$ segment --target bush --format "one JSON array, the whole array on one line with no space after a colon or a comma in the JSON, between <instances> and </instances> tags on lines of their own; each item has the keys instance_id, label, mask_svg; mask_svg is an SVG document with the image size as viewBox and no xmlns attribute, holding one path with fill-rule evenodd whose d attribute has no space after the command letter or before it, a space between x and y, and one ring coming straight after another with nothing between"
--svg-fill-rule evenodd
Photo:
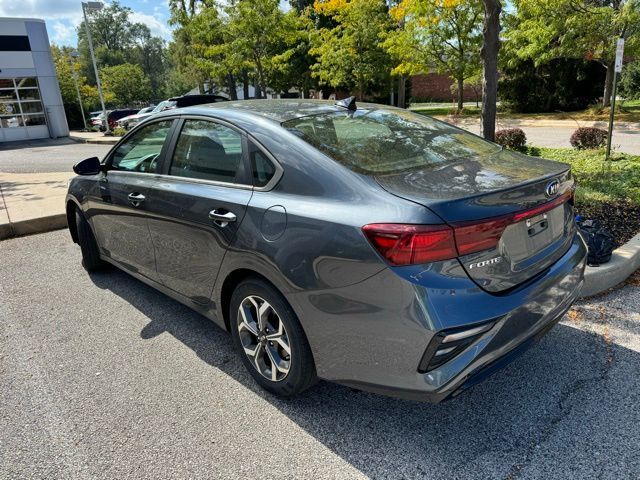
<instances>
[{"instance_id":1,"label":"bush","mask_svg":"<svg viewBox=\"0 0 640 480\"><path fill-rule=\"evenodd\" d=\"M127 130L125 128L121 127L117 127L113 129L113 135L116 136L124 136L127 132Z\"/></svg>"},{"instance_id":2,"label":"bush","mask_svg":"<svg viewBox=\"0 0 640 480\"><path fill-rule=\"evenodd\" d=\"M626 66L622 73L620 85L620 92L623 97L628 100L640 99L640 60L636 60Z\"/></svg>"},{"instance_id":3,"label":"bush","mask_svg":"<svg viewBox=\"0 0 640 480\"><path fill-rule=\"evenodd\" d=\"M580 127L571 135L570 142L573 147L577 149L595 149L601 147L605 144L607 137L607 131L603 129L591 127Z\"/></svg>"},{"instance_id":4,"label":"bush","mask_svg":"<svg viewBox=\"0 0 640 480\"><path fill-rule=\"evenodd\" d=\"M507 129L498 130L495 135L495 141L501 146L515 150L519 150L523 149L526 145L526 137L525 133L522 129L518 128L513 128Z\"/></svg>"},{"instance_id":5,"label":"bush","mask_svg":"<svg viewBox=\"0 0 640 480\"><path fill-rule=\"evenodd\" d=\"M499 94L502 105L520 113L528 113L581 110L594 103L602 96L606 71L598 62L573 59L562 58L552 60L547 63L537 66L533 62L528 60L519 62L516 66L505 66L501 70L501 79L499 85Z\"/></svg>"}]
</instances>

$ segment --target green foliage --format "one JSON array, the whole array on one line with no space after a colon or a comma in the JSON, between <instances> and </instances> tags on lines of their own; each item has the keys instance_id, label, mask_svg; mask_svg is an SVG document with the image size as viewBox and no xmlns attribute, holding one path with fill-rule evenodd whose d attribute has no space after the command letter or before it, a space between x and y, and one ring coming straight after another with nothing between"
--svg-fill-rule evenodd
<instances>
[{"instance_id":1,"label":"green foliage","mask_svg":"<svg viewBox=\"0 0 640 480\"><path fill-rule=\"evenodd\" d=\"M480 0L463 1L457 0L442 1L436 0L404 0L391 11L399 23L400 27L391 31L384 42L385 47L396 63L393 73L407 75L426 73L433 70L450 75L456 80L456 89L459 99L459 108L462 108L462 89L466 80L471 80L475 85L480 82L481 61L479 53L482 40L482 20L483 6Z\"/></svg>"},{"instance_id":2,"label":"green foliage","mask_svg":"<svg viewBox=\"0 0 640 480\"><path fill-rule=\"evenodd\" d=\"M526 153L533 155L570 164L577 183L576 198L577 206L594 202L608 202L625 199L640 207L640 156L620 153L614 154L610 169L604 166L604 152L600 150L576 150L564 148L557 149L530 147Z\"/></svg>"},{"instance_id":3,"label":"green foliage","mask_svg":"<svg viewBox=\"0 0 640 480\"><path fill-rule=\"evenodd\" d=\"M623 68L620 84L620 93L625 99L634 100L640 100L640 60L633 61L635 62L630 63Z\"/></svg>"},{"instance_id":4,"label":"green foliage","mask_svg":"<svg viewBox=\"0 0 640 480\"><path fill-rule=\"evenodd\" d=\"M390 58L381 45L381 40L392 25L385 2L381 0L354 0L347 2L330 0L326 2L315 2L315 12L331 19L333 25L317 29L312 32L310 54L317 56L317 63L311 66L312 74L321 84L357 90L360 100L377 85L388 83L390 67Z\"/></svg>"},{"instance_id":5,"label":"green foliage","mask_svg":"<svg viewBox=\"0 0 640 480\"><path fill-rule=\"evenodd\" d=\"M530 59L539 65L559 57L595 60L609 66L615 57L615 39L621 35L626 37L626 54L631 55L638 53L640 42L638 35L640 31L640 4L638 0L514 0L515 13L508 18L507 23L505 47L512 62L518 59Z\"/></svg>"},{"instance_id":6,"label":"green foliage","mask_svg":"<svg viewBox=\"0 0 640 480\"><path fill-rule=\"evenodd\" d=\"M109 103L114 103L120 106L130 106L137 102L144 102L149 98L151 91L151 86L149 80L140 66L128 63L103 68L100 73L103 86L106 94L111 94L113 97Z\"/></svg>"},{"instance_id":7,"label":"green foliage","mask_svg":"<svg viewBox=\"0 0 640 480\"><path fill-rule=\"evenodd\" d=\"M118 136L120 137L124 136L127 132L125 128L121 127L115 127L112 132L114 136Z\"/></svg>"},{"instance_id":8,"label":"green foliage","mask_svg":"<svg viewBox=\"0 0 640 480\"><path fill-rule=\"evenodd\" d=\"M150 87L149 96L156 99L164 96L166 73L169 67L165 42L159 37L152 36L148 26L141 23L135 23L130 20L131 9L122 5L116 0L107 4L101 10L88 12L88 21L94 48L98 68L120 65L124 63L130 63L139 65L150 80ZM78 27L78 49L81 55L79 60L81 75L87 78L89 84L95 85L96 81L87 38L84 20Z\"/></svg>"},{"instance_id":9,"label":"green foliage","mask_svg":"<svg viewBox=\"0 0 640 480\"><path fill-rule=\"evenodd\" d=\"M563 111L574 111L584 109L591 104L596 102L601 95L605 79L605 70L599 63L567 58L553 60L538 66L531 60L524 60L503 68L499 89L501 101L515 111L525 113Z\"/></svg>"}]
</instances>

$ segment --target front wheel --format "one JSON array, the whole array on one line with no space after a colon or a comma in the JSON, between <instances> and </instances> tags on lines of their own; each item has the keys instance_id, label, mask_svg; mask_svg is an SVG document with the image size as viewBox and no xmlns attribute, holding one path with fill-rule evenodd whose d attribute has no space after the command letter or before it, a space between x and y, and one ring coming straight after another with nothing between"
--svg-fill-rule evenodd
<instances>
[{"instance_id":1,"label":"front wheel","mask_svg":"<svg viewBox=\"0 0 640 480\"><path fill-rule=\"evenodd\" d=\"M100 258L98 246L94 235L88 222L79 208L76 208L75 216L78 241L82 254L82 265L89 273L103 269L107 264Z\"/></svg>"},{"instance_id":2,"label":"front wheel","mask_svg":"<svg viewBox=\"0 0 640 480\"><path fill-rule=\"evenodd\" d=\"M231 299L229 316L234 343L246 368L253 377L263 388L276 395L286 397L297 395L314 384L316 380L316 372L310 347L298 319L284 297L271 284L259 279L248 279L241 283L234 292Z\"/></svg>"}]
</instances>

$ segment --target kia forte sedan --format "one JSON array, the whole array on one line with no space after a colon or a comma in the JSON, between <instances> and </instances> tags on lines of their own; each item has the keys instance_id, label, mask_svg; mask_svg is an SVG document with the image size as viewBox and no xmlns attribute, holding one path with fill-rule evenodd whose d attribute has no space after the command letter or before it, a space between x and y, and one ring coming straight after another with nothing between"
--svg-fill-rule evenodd
<instances>
[{"instance_id":1,"label":"kia forte sedan","mask_svg":"<svg viewBox=\"0 0 640 480\"><path fill-rule=\"evenodd\" d=\"M514 153L450 125L405 110L347 100L336 103L304 100L265 100L222 103L165 111L138 125L100 161L95 157L79 163L65 202L71 237L81 248L84 267L91 272L110 263L202 314L230 332L239 356L257 383L274 394L292 396L305 390L319 378L369 391L434 402L451 398L496 371L536 341L560 319L580 293L587 250L574 224L573 203L574 181L567 165Z\"/></svg>"}]
</instances>

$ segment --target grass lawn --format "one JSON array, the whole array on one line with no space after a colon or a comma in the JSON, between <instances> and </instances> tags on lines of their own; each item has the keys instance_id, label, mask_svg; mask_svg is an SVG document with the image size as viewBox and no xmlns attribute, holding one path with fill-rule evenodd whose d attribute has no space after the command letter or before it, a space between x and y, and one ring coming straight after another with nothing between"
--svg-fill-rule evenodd
<instances>
[{"instance_id":1,"label":"grass lawn","mask_svg":"<svg viewBox=\"0 0 640 480\"><path fill-rule=\"evenodd\" d=\"M604 109L592 107L585 110L573 112L526 113L498 112L498 118L504 119L511 118L517 118L543 120L565 120L588 121L608 121L610 112L610 108ZM640 122L640 100L618 102L616 110L615 122ZM440 104L434 104L432 107L428 104L418 104L410 109L415 112L430 116L446 116L454 113L456 108L454 104L447 106ZM474 118L480 116L480 109L474 106L465 106L463 112L458 116Z\"/></svg>"},{"instance_id":2,"label":"grass lawn","mask_svg":"<svg viewBox=\"0 0 640 480\"><path fill-rule=\"evenodd\" d=\"M614 154L610 166L603 169L604 150L579 150L564 148L550 148L528 147L527 154L564 162L570 164L577 184L575 203L576 212L586 218L597 219L612 231L620 244L624 243L640 231L640 155L632 155L620 153Z\"/></svg>"}]
</instances>

